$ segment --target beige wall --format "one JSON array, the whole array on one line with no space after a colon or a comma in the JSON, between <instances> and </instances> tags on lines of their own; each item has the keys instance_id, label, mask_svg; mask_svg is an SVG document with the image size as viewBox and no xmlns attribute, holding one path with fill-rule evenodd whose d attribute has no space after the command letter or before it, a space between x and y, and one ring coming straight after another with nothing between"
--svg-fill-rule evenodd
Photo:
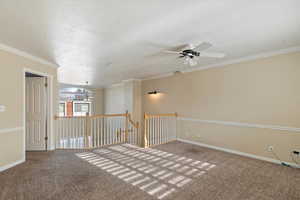
<instances>
[{"instance_id":1,"label":"beige wall","mask_svg":"<svg viewBox=\"0 0 300 200\"><path fill-rule=\"evenodd\" d=\"M289 53L291 54L282 55L230 65L223 67L191 72L160 79L143 81L142 86L143 93L153 89L160 89L163 93L155 96L151 95L145 95L143 99L143 112L157 113L178 112L180 117L184 117L205 120L214 120L249 123L254 124L287 126L300 128L300 94L299 90L300 86L300 53ZM238 127L187 121L179 121L179 133L181 138L191 140L266 157L273 157L270 153L265 151L268 145L274 145L275 151L283 160L291 162L289 154L292 149L300 149L300 132L282 131L269 129Z\"/></svg>"},{"instance_id":2,"label":"beige wall","mask_svg":"<svg viewBox=\"0 0 300 200\"><path fill-rule=\"evenodd\" d=\"M53 85L51 85L53 92L53 114L56 114L58 96L57 71L54 67L47 66L13 54L0 50L0 96L1 94L0 104L6 106L6 112L0 112L0 131L6 129L11 129L20 127L24 127L24 102L23 104L24 96L24 68L35 71L49 74L53 76ZM16 130L18 131L6 132L0 132L0 167L2 167L11 164L24 158L24 137L23 130ZM53 143L54 139L52 136L51 142Z\"/></svg>"},{"instance_id":3,"label":"beige wall","mask_svg":"<svg viewBox=\"0 0 300 200\"><path fill-rule=\"evenodd\" d=\"M139 122L141 125L142 119L143 121L142 108L142 99L143 95L141 85L142 87L141 81L135 81L135 84L133 86L133 111L132 116L133 120Z\"/></svg>"}]
</instances>

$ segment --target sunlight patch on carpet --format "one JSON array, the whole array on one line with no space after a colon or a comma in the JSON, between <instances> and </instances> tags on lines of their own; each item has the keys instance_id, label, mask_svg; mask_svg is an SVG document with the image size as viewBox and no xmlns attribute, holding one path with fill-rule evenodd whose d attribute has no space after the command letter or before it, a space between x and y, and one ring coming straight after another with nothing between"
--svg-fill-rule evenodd
<instances>
[{"instance_id":1,"label":"sunlight patch on carpet","mask_svg":"<svg viewBox=\"0 0 300 200\"><path fill-rule=\"evenodd\" d=\"M123 144L121 145L116 145L95 150L91 152L76 153L77 156L96 166L110 174L117 177L125 182L146 192L150 195L155 197L158 199L162 199L168 197L180 189L192 183L193 179L196 179L215 167L216 165L206 162L200 161L151 148L141 148L128 144Z\"/></svg>"}]
</instances>

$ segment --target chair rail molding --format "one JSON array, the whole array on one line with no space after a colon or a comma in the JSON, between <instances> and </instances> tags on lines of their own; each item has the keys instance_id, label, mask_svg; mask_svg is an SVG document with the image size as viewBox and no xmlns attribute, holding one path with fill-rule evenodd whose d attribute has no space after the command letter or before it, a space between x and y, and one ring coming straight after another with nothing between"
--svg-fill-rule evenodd
<instances>
[{"instance_id":1,"label":"chair rail molding","mask_svg":"<svg viewBox=\"0 0 300 200\"><path fill-rule=\"evenodd\" d=\"M256 128L269 129L285 131L298 132L300 132L300 128L294 127L283 126L277 125L269 125L257 124L238 122L227 121L213 120L205 120L193 118L189 118L181 117L177 119L179 120L186 121L190 121L202 123L206 123L222 125L229 126L243 127L252 128Z\"/></svg>"},{"instance_id":2,"label":"chair rail molding","mask_svg":"<svg viewBox=\"0 0 300 200\"><path fill-rule=\"evenodd\" d=\"M0 134L3 133L7 133L11 132L20 131L24 130L24 127L17 127L13 128L8 128L0 129Z\"/></svg>"}]
</instances>

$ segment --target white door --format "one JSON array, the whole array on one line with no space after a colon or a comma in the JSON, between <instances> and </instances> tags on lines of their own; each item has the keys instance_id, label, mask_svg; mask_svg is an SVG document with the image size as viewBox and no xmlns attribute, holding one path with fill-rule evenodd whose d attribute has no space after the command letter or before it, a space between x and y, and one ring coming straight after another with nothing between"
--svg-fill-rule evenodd
<instances>
[{"instance_id":1,"label":"white door","mask_svg":"<svg viewBox=\"0 0 300 200\"><path fill-rule=\"evenodd\" d=\"M26 151L37 151L46 150L47 125L47 86L46 88L47 79L44 77L26 77Z\"/></svg>"}]
</instances>

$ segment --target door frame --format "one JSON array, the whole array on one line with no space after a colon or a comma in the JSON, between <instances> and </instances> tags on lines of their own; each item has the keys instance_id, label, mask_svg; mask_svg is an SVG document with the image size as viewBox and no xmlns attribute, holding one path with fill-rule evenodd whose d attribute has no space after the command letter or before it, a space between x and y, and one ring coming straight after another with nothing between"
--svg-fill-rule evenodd
<instances>
[{"instance_id":1,"label":"door frame","mask_svg":"<svg viewBox=\"0 0 300 200\"><path fill-rule=\"evenodd\" d=\"M53 75L46 73L34 70L28 68L24 68L23 73L23 123L23 146L24 158L26 155L26 72L31 73L38 75L43 76L47 78L48 91L47 98L48 103L47 108L48 113L47 114L47 138L48 136L47 145L47 151L56 149L55 148L54 143L53 117ZM46 147L45 145L45 149L46 151Z\"/></svg>"}]
</instances>

